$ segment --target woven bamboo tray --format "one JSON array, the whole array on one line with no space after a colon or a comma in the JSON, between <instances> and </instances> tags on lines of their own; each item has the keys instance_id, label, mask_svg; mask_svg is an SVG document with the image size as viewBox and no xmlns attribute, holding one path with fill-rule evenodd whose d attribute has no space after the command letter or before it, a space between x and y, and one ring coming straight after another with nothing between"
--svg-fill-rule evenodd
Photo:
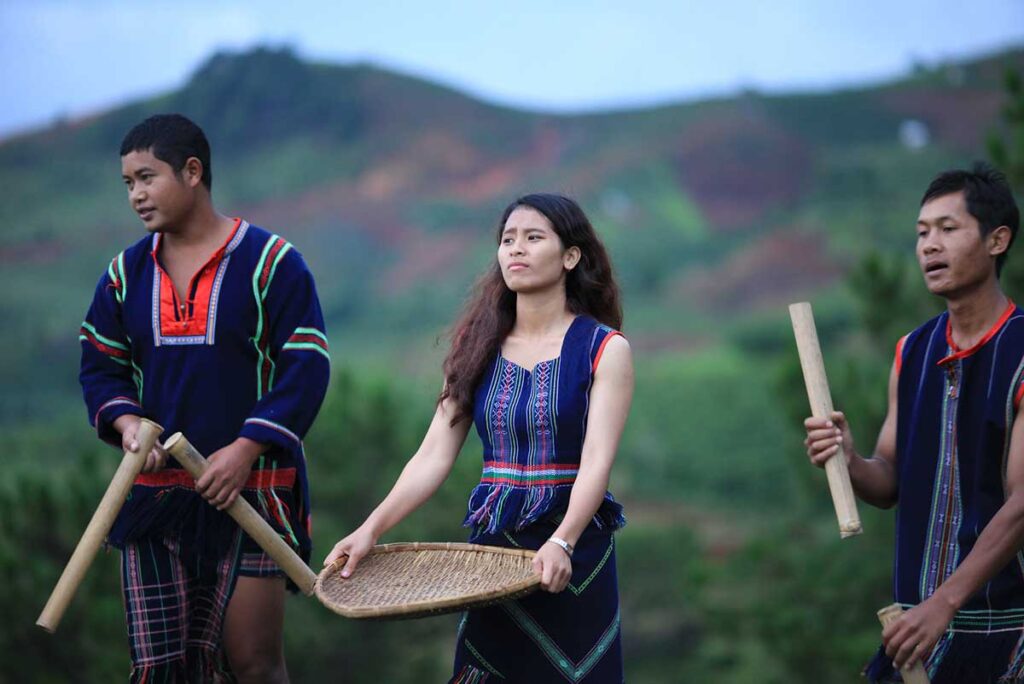
<instances>
[{"instance_id":1,"label":"woven bamboo tray","mask_svg":"<svg viewBox=\"0 0 1024 684\"><path fill-rule=\"evenodd\" d=\"M487 605L527 595L539 587L540 577L531 569L535 551L459 543L393 543L374 546L349 579L341 578L340 573L347 558L343 557L320 572L315 587L316 596L327 608L345 617L367 619L401 619L443 614Z\"/></svg>"}]
</instances>

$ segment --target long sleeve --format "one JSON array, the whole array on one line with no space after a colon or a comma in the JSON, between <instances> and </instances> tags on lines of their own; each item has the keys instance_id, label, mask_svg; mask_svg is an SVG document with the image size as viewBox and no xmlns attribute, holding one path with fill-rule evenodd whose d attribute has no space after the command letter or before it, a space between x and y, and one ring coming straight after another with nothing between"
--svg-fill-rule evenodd
<instances>
[{"instance_id":1,"label":"long sleeve","mask_svg":"<svg viewBox=\"0 0 1024 684\"><path fill-rule=\"evenodd\" d=\"M109 269L100 279L91 305L80 330L82 353L79 377L91 424L96 428L100 438L114 445L120 445L120 438L112 422L124 414L144 415L140 399L140 388L136 382L142 380L134 370L130 340L124 331L122 314L125 289L123 253L112 261Z\"/></svg>"},{"instance_id":2,"label":"long sleeve","mask_svg":"<svg viewBox=\"0 0 1024 684\"><path fill-rule=\"evenodd\" d=\"M272 238L268 243L254 277L254 291L260 304L259 321L255 341L260 355L259 384L260 397L250 416L245 422L240 435L258 442L272 444L293 452L300 447L302 439L314 420L325 395L330 373L330 361L323 319L312 276L300 254L281 238Z\"/></svg>"}]
</instances>

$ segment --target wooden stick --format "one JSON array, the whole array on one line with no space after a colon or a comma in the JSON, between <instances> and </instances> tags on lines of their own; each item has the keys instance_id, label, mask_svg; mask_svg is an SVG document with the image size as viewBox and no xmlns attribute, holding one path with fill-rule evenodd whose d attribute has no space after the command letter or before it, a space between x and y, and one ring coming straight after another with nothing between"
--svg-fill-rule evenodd
<instances>
[{"instance_id":1,"label":"wooden stick","mask_svg":"<svg viewBox=\"0 0 1024 684\"><path fill-rule=\"evenodd\" d=\"M125 451L121 462L89 523L35 624L51 633L55 632L66 610L125 501L136 478L145 464L147 456L156 444L163 429L160 425L146 419L141 419L136 436L139 447L137 452Z\"/></svg>"},{"instance_id":2,"label":"wooden stick","mask_svg":"<svg viewBox=\"0 0 1024 684\"><path fill-rule=\"evenodd\" d=\"M803 302L789 305L789 310L813 417L831 419L833 406L810 303ZM842 445L838 450L825 464L825 470L839 525L841 538L845 538L862 533L862 527Z\"/></svg>"},{"instance_id":3,"label":"wooden stick","mask_svg":"<svg viewBox=\"0 0 1024 684\"><path fill-rule=\"evenodd\" d=\"M252 507L246 500L239 496L226 511L239 525L248 534L256 541L258 545L280 565L282 569L304 594L312 596L317 576ZM197 481L208 468L208 461L188 441L180 432L174 434L166 442L164 447Z\"/></svg>"},{"instance_id":4,"label":"wooden stick","mask_svg":"<svg viewBox=\"0 0 1024 684\"><path fill-rule=\"evenodd\" d=\"M911 667L901 669L900 672L906 684L930 684L929 678L920 660L918 660ZM883 628L888 625L897 620L904 612L899 604L894 603L878 611L877 614Z\"/></svg>"}]
</instances>

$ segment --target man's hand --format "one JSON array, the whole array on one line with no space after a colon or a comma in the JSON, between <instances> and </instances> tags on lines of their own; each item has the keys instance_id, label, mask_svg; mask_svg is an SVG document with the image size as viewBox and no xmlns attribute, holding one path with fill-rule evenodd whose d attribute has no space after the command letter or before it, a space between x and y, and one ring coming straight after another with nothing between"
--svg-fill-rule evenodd
<instances>
[{"instance_id":1,"label":"man's hand","mask_svg":"<svg viewBox=\"0 0 1024 684\"><path fill-rule=\"evenodd\" d=\"M830 419L810 417L804 421L807 437L804 442L811 462L818 467L823 467L830 458L837 453L840 446L844 446L844 453L848 463L854 451L853 438L844 414L838 411L834 411Z\"/></svg>"},{"instance_id":2,"label":"man's hand","mask_svg":"<svg viewBox=\"0 0 1024 684\"><path fill-rule=\"evenodd\" d=\"M122 434L122 450L137 453L140 446L137 437L138 428L141 420L139 416L131 414L125 414L120 416L113 421L113 428ZM147 456L141 472L156 472L163 468L167 460L167 454L159 443L156 443Z\"/></svg>"},{"instance_id":3,"label":"man's hand","mask_svg":"<svg viewBox=\"0 0 1024 684\"><path fill-rule=\"evenodd\" d=\"M883 629L882 638L886 653L894 662L896 668L900 670L926 658L932 650L940 637L945 633L956 611L950 603L942 599L940 595L935 594L927 600L904 613L901 617Z\"/></svg>"},{"instance_id":4,"label":"man's hand","mask_svg":"<svg viewBox=\"0 0 1024 684\"><path fill-rule=\"evenodd\" d=\"M264 445L244 437L240 437L230 444L215 452L208 459L208 468L196 483L196 491L205 499L219 510L225 510L233 504L248 478L254 462L263 451Z\"/></svg>"}]
</instances>

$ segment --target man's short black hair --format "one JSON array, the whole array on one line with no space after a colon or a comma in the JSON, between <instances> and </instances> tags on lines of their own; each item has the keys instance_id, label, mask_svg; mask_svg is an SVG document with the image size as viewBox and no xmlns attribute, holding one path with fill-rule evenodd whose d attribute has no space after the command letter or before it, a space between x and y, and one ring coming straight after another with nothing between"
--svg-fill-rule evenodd
<instances>
[{"instance_id":1,"label":"man's short black hair","mask_svg":"<svg viewBox=\"0 0 1024 684\"><path fill-rule=\"evenodd\" d=\"M210 160L210 147L207 139L201 128L189 119L179 114L159 114L148 118L131 129L122 141L120 152L122 157L132 152L150 150L156 158L170 165L176 173L181 171L189 158L196 157L201 163L203 167L202 181L208 190L212 190L212 170Z\"/></svg>"},{"instance_id":2,"label":"man's short black hair","mask_svg":"<svg viewBox=\"0 0 1024 684\"><path fill-rule=\"evenodd\" d=\"M1010 247L1013 243L1019 227L1019 211L1005 175L987 163L977 161L970 170L952 170L941 173L931 182L921 201L922 206L932 199L961 191L963 192L968 213L978 221L982 237L986 236L1000 226L1007 226L1011 233L1010 243L1005 251L996 258L997 276L1001 270Z\"/></svg>"}]
</instances>

